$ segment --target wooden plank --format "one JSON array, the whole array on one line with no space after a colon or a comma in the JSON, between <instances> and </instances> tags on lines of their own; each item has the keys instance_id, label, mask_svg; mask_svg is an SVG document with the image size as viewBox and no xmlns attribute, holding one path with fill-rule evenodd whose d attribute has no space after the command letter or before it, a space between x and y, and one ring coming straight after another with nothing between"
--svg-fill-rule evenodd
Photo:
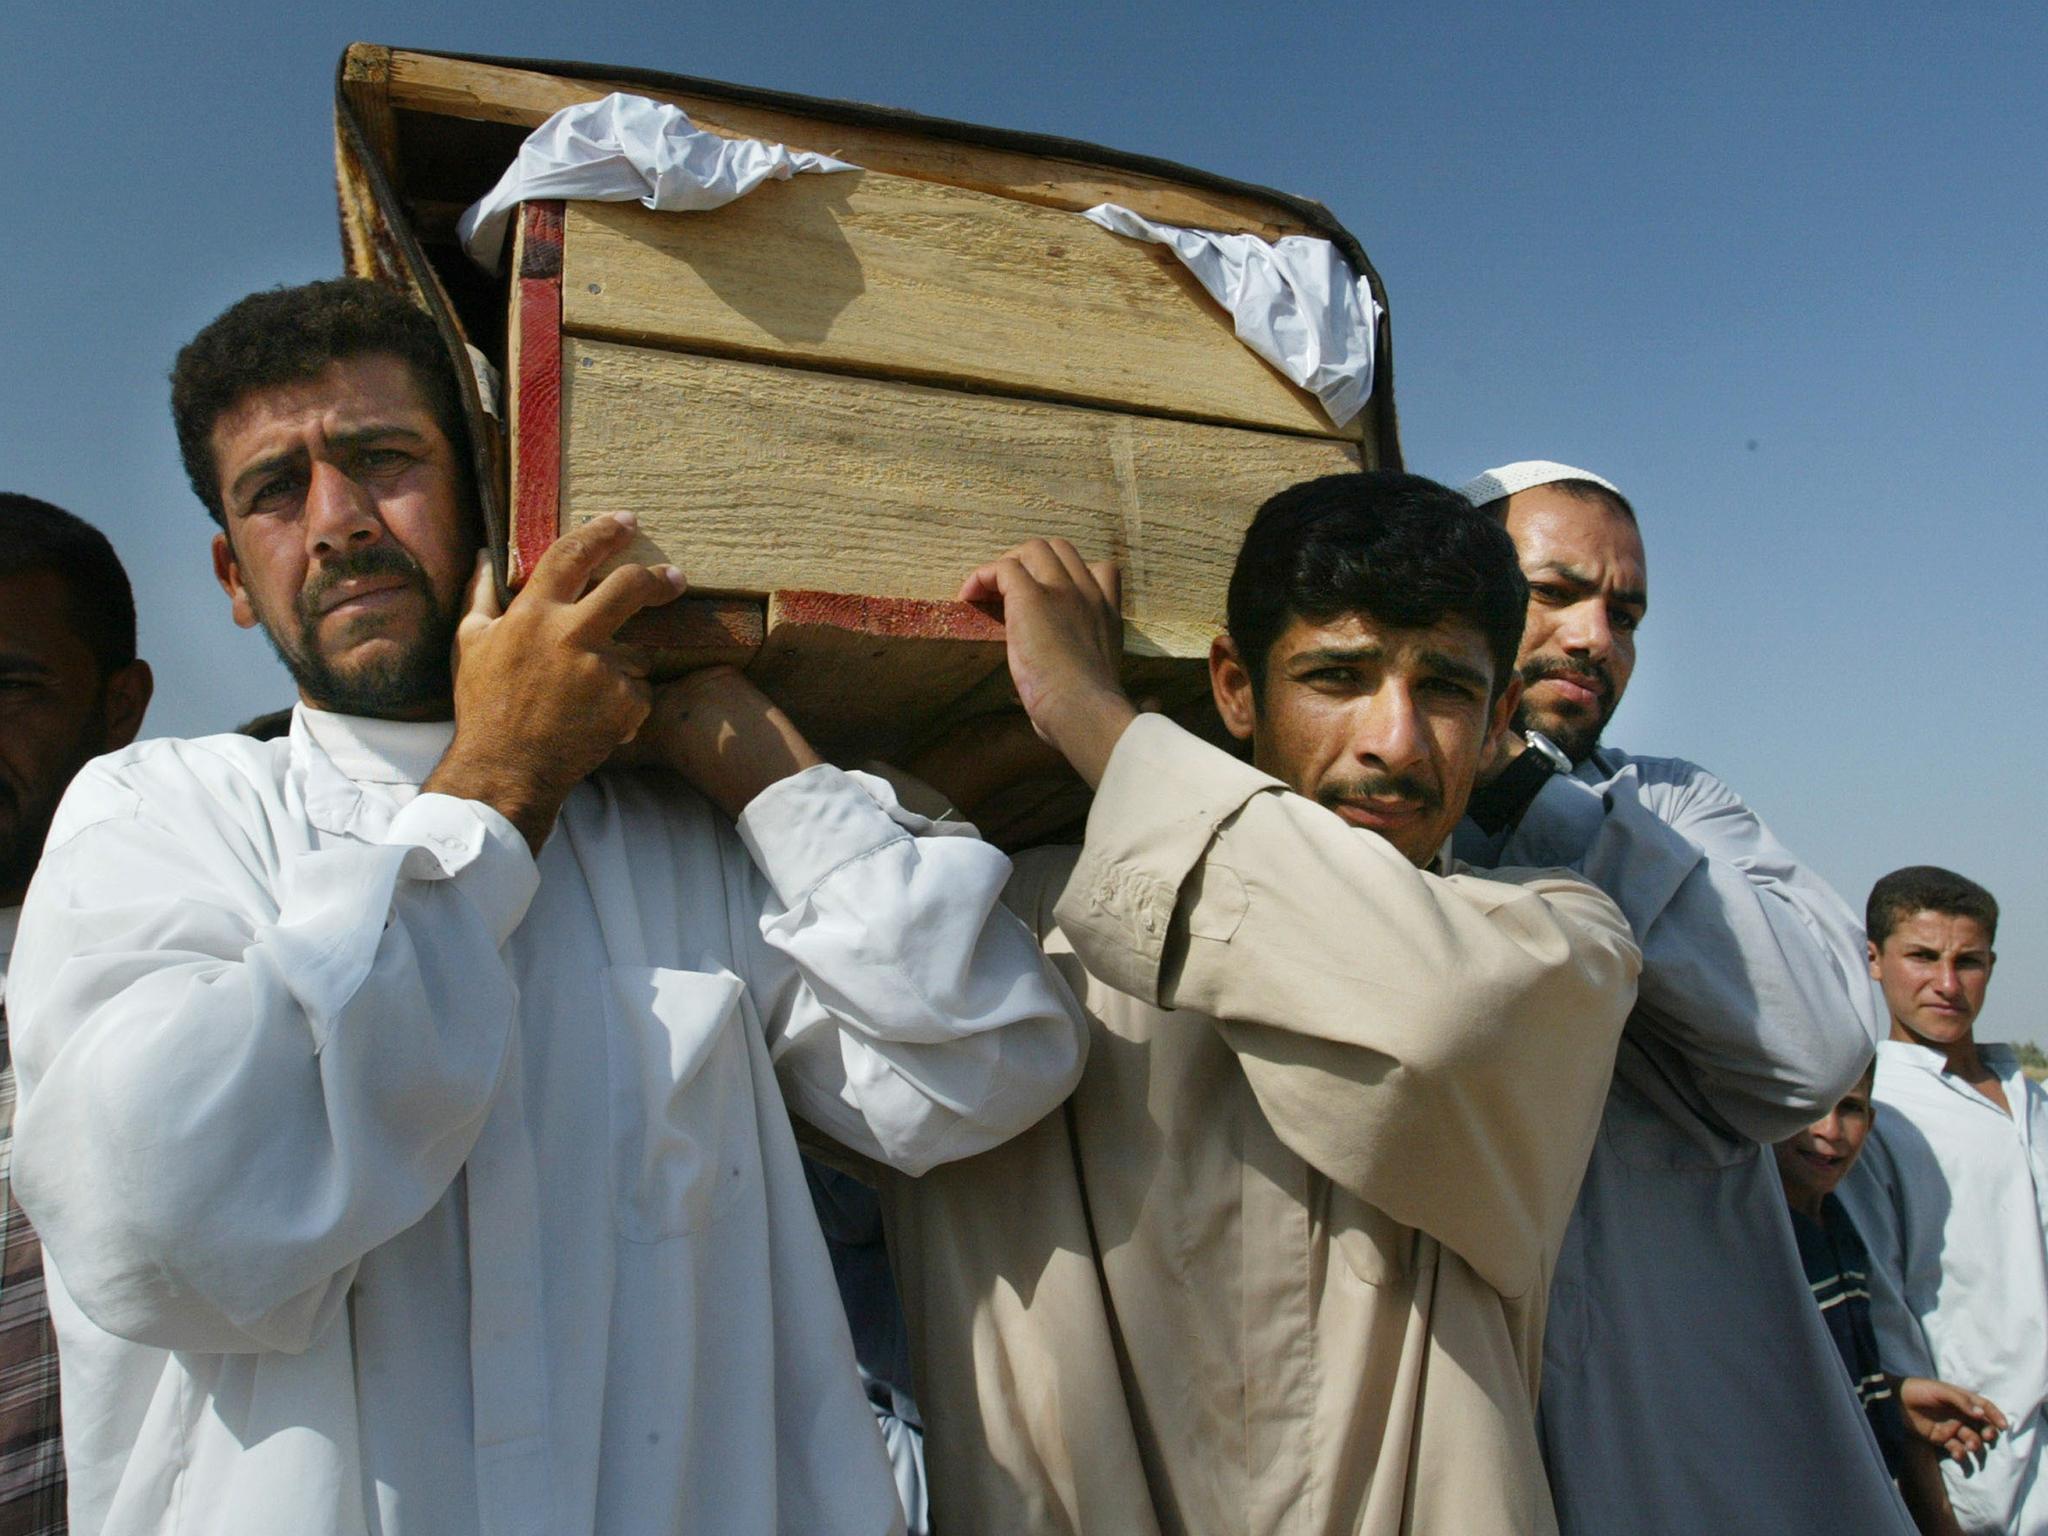
<instances>
[{"instance_id":1,"label":"wooden plank","mask_svg":"<svg viewBox=\"0 0 2048 1536\"><path fill-rule=\"evenodd\" d=\"M1116 558L1125 564L1126 648L1137 655L1202 656L1222 619L1224 591L1243 528L1266 497L1304 478L1358 467L1355 447L1344 443L708 358L569 337L564 348L563 526L619 509L637 513L642 533L629 558L679 564L698 590L739 595L802 588L940 600L952 597L967 571L1019 540L1040 533L1070 537L1089 559Z\"/></svg>"},{"instance_id":2,"label":"wooden plank","mask_svg":"<svg viewBox=\"0 0 2048 1536\"><path fill-rule=\"evenodd\" d=\"M955 699L1006 665L1002 624L969 605L854 596L836 593L785 591L769 596L767 639L749 671L754 680L789 713L815 746L828 757L885 757L928 732Z\"/></svg>"},{"instance_id":3,"label":"wooden plank","mask_svg":"<svg viewBox=\"0 0 2048 1536\"><path fill-rule=\"evenodd\" d=\"M655 674L667 677L714 664L748 666L760 650L765 637L765 602L758 600L696 596L688 593L672 602L637 613L621 627L617 638L627 644L645 647L657 653Z\"/></svg>"},{"instance_id":4,"label":"wooden plank","mask_svg":"<svg viewBox=\"0 0 2048 1536\"><path fill-rule=\"evenodd\" d=\"M911 126L859 125L623 82L576 79L393 49L390 56L390 93L394 107L531 127L565 106L599 99L615 89L675 103L702 127L729 137L755 137L828 153L873 170L982 190L1051 207L1078 210L1106 201L1119 202L1154 220L1194 227L1250 232L1273 238L1293 234L1320 234L1287 211L1256 197L1190 186L1169 179L1077 161L945 140Z\"/></svg>"},{"instance_id":5,"label":"wooden plank","mask_svg":"<svg viewBox=\"0 0 2048 1536\"><path fill-rule=\"evenodd\" d=\"M340 87L347 96L370 149L389 174L397 166L397 139L389 90L393 49L362 43L351 45L343 56Z\"/></svg>"},{"instance_id":6,"label":"wooden plank","mask_svg":"<svg viewBox=\"0 0 2048 1536\"><path fill-rule=\"evenodd\" d=\"M634 203L571 203L566 216L562 301L563 328L586 335L1218 421L1358 439L1363 417L1340 433L1314 396L1293 385L1236 339L1229 316L1165 249L1117 236L1073 214L959 188L871 172L796 176L713 212L659 214Z\"/></svg>"},{"instance_id":7,"label":"wooden plank","mask_svg":"<svg viewBox=\"0 0 2048 1536\"><path fill-rule=\"evenodd\" d=\"M515 300L508 334L506 375L511 402L507 415L513 506L508 579L515 585L523 583L541 554L560 534L562 391L561 301L563 206L559 201L522 204L514 235Z\"/></svg>"}]
</instances>

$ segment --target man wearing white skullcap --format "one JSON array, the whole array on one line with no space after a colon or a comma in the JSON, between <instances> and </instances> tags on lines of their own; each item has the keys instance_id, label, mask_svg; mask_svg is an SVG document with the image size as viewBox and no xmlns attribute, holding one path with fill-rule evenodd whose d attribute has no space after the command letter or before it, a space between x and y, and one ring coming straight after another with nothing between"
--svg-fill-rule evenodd
<instances>
[{"instance_id":1,"label":"man wearing white skullcap","mask_svg":"<svg viewBox=\"0 0 2048 1536\"><path fill-rule=\"evenodd\" d=\"M1565 866L1591 879L1620 904L1645 954L1639 1001L1625 1028L1602 1126L1555 1271L1541 1383L1542 1442L1563 1536L1639 1531L1681 1536L1826 1530L1886 1533L1913 1531L1806 1285L1769 1146L1821 1116L1863 1072L1882 1033L1854 915L1720 780L1682 759L1634 757L1599 741L1631 677L1648 596L1645 554L1634 508L1609 480L1565 464L1527 460L1488 471L1460 489L1511 532L1531 596L1517 664L1526 688L1518 723L1455 836L1456 856L1475 866Z\"/></svg>"}]
</instances>

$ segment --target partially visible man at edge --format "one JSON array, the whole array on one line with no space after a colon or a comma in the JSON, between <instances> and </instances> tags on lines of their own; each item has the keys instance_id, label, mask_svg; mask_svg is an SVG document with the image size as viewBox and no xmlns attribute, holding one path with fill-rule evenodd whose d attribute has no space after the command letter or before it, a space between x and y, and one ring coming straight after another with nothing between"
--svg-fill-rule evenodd
<instances>
[{"instance_id":1,"label":"partially visible man at edge","mask_svg":"<svg viewBox=\"0 0 2048 1536\"><path fill-rule=\"evenodd\" d=\"M59 1536L66 1528L57 1347L45 1295L40 1242L12 1193L11 1162L16 1083L8 1034L7 977L22 902L61 796L76 773L93 757L129 744L140 728L154 685L149 665L136 656L136 618L130 583L109 542L97 529L51 503L17 493L0 493L0 1530L16 1536Z\"/></svg>"},{"instance_id":2,"label":"partially visible man at edge","mask_svg":"<svg viewBox=\"0 0 2048 1536\"><path fill-rule=\"evenodd\" d=\"M1823 1115L1857 1079L1879 1029L1856 919L1831 889L1799 864L1727 785L1688 761L1631 756L1600 741L1626 689L1648 600L1647 565L1635 512L1620 491L1597 475L1544 460L1488 470L1461 491L1512 535L1531 597L1517 665L1525 687L1517 722L1541 735L1507 734L1454 845L1470 864L1563 865L1603 888L1625 912L1644 956L1639 1001L1624 1030L1608 1102L1555 1276L1544 1356L1540 1431L1565 1536L1653 1530L1663 1536L1837 1530L1889 1536L1914 1530L1809 1295L1769 1147Z\"/></svg>"},{"instance_id":3,"label":"partially visible man at edge","mask_svg":"<svg viewBox=\"0 0 2048 1536\"><path fill-rule=\"evenodd\" d=\"M1209 669L1224 723L1253 749L1249 764L1132 705L1120 690L1116 569L1085 564L1064 541L1028 543L971 576L962 596L1001 603L1011 671L1034 727L1096 791L1083 846L1022 854L1007 899L1035 925L1095 1026L1086 1073L1066 1107L1006 1146L911 1180L885 1176L881 1193L919 1370L934 1529L986 1536L1264 1536L1554 1531L1534 1433L1534 1403L1546 1281L1598 1116L1638 957L1614 906L1576 878L1520 870L1485 879L1452 871L1442 852L1488 744L1508 727L1524 594L1507 538L1441 486L1379 472L1312 480L1269 500L1246 533Z\"/></svg>"},{"instance_id":4,"label":"partially visible man at edge","mask_svg":"<svg viewBox=\"0 0 2048 1536\"><path fill-rule=\"evenodd\" d=\"M1969 1388L1888 1368L1873 1325L1871 1259L1859 1229L1835 1190L1858 1164L1877 1109L1871 1097L1876 1059L1829 1114L1774 1148L1798 1247L1811 1292L1907 1506L1923 1536L1961 1536L1942 1477L1943 1460L1969 1473L2009 1426L1996 1403Z\"/></svg>"},{"instance_id":5,"label":"partially visible man at edge","mask_svg":"<svg viewBox=\"0 0 2048 1536\"><path fill-rule=\"evenodd\" d=\"M452 374L432 323L393 292L348 279L255 295L230 308L179 355L172 400L193 487L221 522L213 562L238 624L263 626L301 689L288 737L156 741L88 766L59 811L14 956L23 1092L15 1172L43 1238L63 1365L73 1524L80 1532L421 1536L875 1536L902 1521L801 1174L784 1100L834 1139L910 1173L1003 1139L1065 1097L1084 1041L1071 997L999 898L1009 861L971 835L940 835L875 781L821 764L788 719L729 668L650 689L644 657L613 638L626 617L681 591L679 571L625 562L631 523L606 516L564 535L502 613L479 542ZM648 772L596 771L629 742Z\"/></svg>"},{"instance_id":6,"label":"partially visible man at edge","mask_svg":"<svg viewBox=\"0 0 2048 1536\"><path fill-rule=\"evenodd\" d=\"M2012 1046L1976 1038L1977 1023L1995 966L1999 904L1983 886L1941 866L1909 866L1879 879L1867 902L1868 960L1890 1014L1890 1036L1879 1046L1873 1097L1882 1108L1864 1156L1840 1192L1869 1249L1872 1317L1884 1357L1893 1368L1967 1383L1999 1404L2010 1426L1974 1469L1952 1462L1941 1468L1956 1523L1971 1535L2038 1536L2048 1525L2048 1181L2048 1093L2024 1074Z\"/></svg>"}]
</instances>

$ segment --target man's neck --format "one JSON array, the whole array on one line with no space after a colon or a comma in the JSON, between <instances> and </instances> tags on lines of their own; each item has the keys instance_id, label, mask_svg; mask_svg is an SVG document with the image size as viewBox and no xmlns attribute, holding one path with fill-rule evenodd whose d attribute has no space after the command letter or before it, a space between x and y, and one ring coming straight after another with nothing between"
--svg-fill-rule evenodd
<instances>
[{"instance_id":1,"label":"man's neck","mask_svg":"<svg viewBox=\"0 0 2048 1536\"><path fill-rule=\"evenodd\" d=\"M1954 1042L1939 1042L1922 1037L1894 1017L1889 1038L1921 1046L1940 1054L1944 1059L1946 1072L1977 1088L2010 1114L1999 1075L1984 1062L1973 1033L1967 1033Z\"/></svg>"},{"instance_id":2,"label":"man's neck","mask_svg":"<svg viewBox=\"0 0 2048 1536\"><path fill-rule=\"evenodd\" d=\"M445 722L454 719L453 697L404 707L381 708L374 713L362 714L338 708L310 697L301 689L298 700L306 709L348 718L386 720L407 723Z\"/></svg>"},{"instance_id":3,"label":"man's neck","mask_svg":"<svg viewBox=\"0 0 2048 1536\"><path fill-rule=\"evenodd\" d=\"M1823 1224L1822 1211L1824 1196L1822 1192L1800 1186L1796 1187L1788 1181L1785 1185L1785 1192L1788 1204L1793 1211L1806 1217L1817 1225Z\"/></svg>"},{"instance_id":4,"label":"man's neck","mask_svg":"<svg viewBox=\"0 0 2048 1536\"><path fill-rule=\"evenodd\" d=\"M1944 1056L1947 1072L1967 1078L1975 1078L1985 1072L1973 1033L1967 1033L1953 1042L1942 1042L1922 1036L1894 1017L1891 1022L1890 1039L1920 1046Z\"/></svg>"}]
</instances>

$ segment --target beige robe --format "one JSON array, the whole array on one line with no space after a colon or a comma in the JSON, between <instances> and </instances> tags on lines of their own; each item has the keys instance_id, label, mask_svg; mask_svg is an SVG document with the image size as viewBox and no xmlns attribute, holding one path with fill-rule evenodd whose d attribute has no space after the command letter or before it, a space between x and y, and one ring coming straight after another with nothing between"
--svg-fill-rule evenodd
<instances>
[{"instance_id":1,"label":"beige robe","mask_svg":"<svg viewBox=\"0 0 2048 1536\"><path fill-rule=\"evenodd\" d=\"M1120 742L1091 812L1085 847L1024 855L1007 898L1034 925L1093 1020L1089 1064L1069 1104L1008 1144L913 1179L883 1175L882 1198L916 1358L936 1530L968 1536L1196 1536L1427 1532L1471 1536L1555 1530L1533 1427L1545 1289L1599 1118L1640 958L1619 911L1593 887L1557 874L1442 875L1418 871L1388 844L1156 717L1145 717ZM1625 1454L1625 1425L1587 1454Z\"/></svg>"}]
</instances>

